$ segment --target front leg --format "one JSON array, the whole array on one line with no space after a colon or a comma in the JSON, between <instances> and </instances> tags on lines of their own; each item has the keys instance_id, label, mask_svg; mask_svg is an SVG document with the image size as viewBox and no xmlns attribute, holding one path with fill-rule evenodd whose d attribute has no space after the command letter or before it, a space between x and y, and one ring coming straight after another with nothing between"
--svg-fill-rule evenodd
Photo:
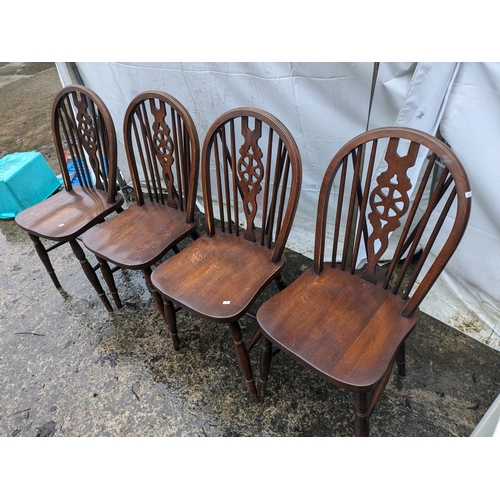
<instances>
[{"instance_id":1,"label":"front leg","mask_svg":"<svg viewBox=\"0 0 500 500\"><path fill-rule=\"evenodd\" d=\"M269 374L272 357L272 343L264 336L262 336L261 346L260 365L259 394L260 398L264 398Z\"/></svg>"},{"instance_id":2,"label":"front leg","mask_svg":"<svg viewBox=\"0 0 500 500\"><path fill-rule=\"evenodd\" d=\"M33 242L37 253L39 257L46 269L56 288L60 289L62 288L52 265L47 251L41 242L39 237L33 234L28 233L30 238Z\"/></svg>"},{"instance_id":3,"label":"front leg","mask_svg":"<svg viewBox=\"0 0 500 500\"><path fill-rule=\"evenodd\" d=\"M233 342L238 360L243 373L250 392L255 403L259 403L259 398L254 380L247 348L242 338L241 329L237 321L229 323L229 329Z\"/></svg>"},{"instance_id":4,"label":"front leg","mask_svg":"<svg viewBox=\"0 0 500 500\"><path fill-rule=\"evenodd\" d=\"M367 393L356 392L354 396L355 412L355 437L368 437L369 433L369 421L368 400Z\"/></svg>"},{"instance_id":5,"label":"front leg","mask_svg":"<svg viewBox=\"0 0 500 500\"><path fill-rule=\"evenodd\" d=\"M107 261L101 258L96 256L99 263L102 275L107 284L109 289L117 308L122 308L122 304L116 287L112 272Z\"/></svg>"}]
</instances>

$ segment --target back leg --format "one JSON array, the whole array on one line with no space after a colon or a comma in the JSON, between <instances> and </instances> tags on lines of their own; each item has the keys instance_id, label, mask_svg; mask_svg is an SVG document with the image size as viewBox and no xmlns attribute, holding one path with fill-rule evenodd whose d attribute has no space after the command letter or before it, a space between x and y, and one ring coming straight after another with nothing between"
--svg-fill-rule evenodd
<instances>
[{"instance_id":1,"label":"back leg","mask_svg":"<svg viewBox=\"0 0 500 500\"><path fill-rule=\"evenodd\" d=\"M403 342L399 348L396 354L396 359L398 370L398 375L403 377L406 375L405 362L405 343Z\"/></svg>"},{"instance_id":2,"label":"back leg","mask_svg":"<svg viewBox=\"0 0 500 500\"><path fill-rule=\"evenodd\" d=\"M170 333L174 348L176 351L180 349L180 341L177 332L175 307L170 301L164 300L158 291L154 287L151 280L152 269L149 267L142 270L145 277L146 284L164 321L167 325Z\"/></svg>"}]
</instances>

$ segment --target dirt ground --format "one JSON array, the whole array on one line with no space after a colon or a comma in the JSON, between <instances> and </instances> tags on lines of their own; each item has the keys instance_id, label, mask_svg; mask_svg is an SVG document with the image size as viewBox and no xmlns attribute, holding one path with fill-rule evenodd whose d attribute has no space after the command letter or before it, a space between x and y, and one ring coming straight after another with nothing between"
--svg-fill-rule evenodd
<instances>
[{"instance_id":1,"label":"dirt ground","mask_svg":"<svg viewBox=\"0 0 500 500\"><path fill-rule=\"evenodd\" d=\"M179 313L179 329L182 333L180 352L173 352L169 336L139 273L120 271L115 277L125 308L107 313L68 247L62 246L53 252L53 262L65 291L55 289L25 233L12 221L0 220L0 436L224 436L228 437L249 436L351 436L353 432L352 396L330 385L285 356L275 356L266 397L258 406L252 403L244 385L225 325L210 324L185 312ZM407 375L403 380L394 375L371 419L372 436L469 436L500 391L500 353L424 314L407 343ZM0 63L0 155L33 150L42 152L56 173L60 173L51 138L50 117L52 102L61 85L54 63ZM288 251L285 278L289 283L309 266L310 260ZM253 368L258 373L258 347L250 354Z\"/></svg>"},{"instance_id":2,"label":"dirt ground","mask_svg":"<svg viewBox=\"0 0 500 500\"><path fill-rule=\"evenodd\" d=\"M41 152L56 173L60 173L52 139L50 122L51 110L55 94L62 88L54 63L10 63L2 62L0 66L0 157L16 152L35 151Z\"/></svg>"}]
</instances>

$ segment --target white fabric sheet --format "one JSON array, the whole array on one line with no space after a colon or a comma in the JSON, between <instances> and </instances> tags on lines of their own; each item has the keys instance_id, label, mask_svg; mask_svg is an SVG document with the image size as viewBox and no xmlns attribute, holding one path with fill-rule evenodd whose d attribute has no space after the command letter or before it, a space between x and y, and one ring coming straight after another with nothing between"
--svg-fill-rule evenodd
<instances>
[{"instance_id":1,"label":"white fabric sheet","mask_svg":"<svg viewBox=\"0 0 500 500\"><path fill-rule=\"evenodd\" d=\"M123 117L128 103L140 92L146 90L162 90L171 94L186 106L196 123L201 143L210 124L223 112L238 106L256 106L271 112L287 126L297 141L303 161L303 182L300 203L288 246L307 256L312 257L318 192L325 169L335 153L348 140L365 130L374 63L111 63L76 63L85 84L97 92L110 109L117 129L120 168L126 179L130 180L123 147ZM500 64L468 63L399 63L380 63L369 128L398 124L416 128L434 134L440 124L442 134L463 162L471 180L473 195L471 222L462 243L422 306L423 311L500 350L500 267L496 266L500 251L500 224L495 216L499 213L500 168L495 165L500 142ZM56 63L63 84L72 83L64 63Z\"/></svg>"},{"instance_id":2,"label":"white fabric sheet","mask_svg":"<svg viewBox=\"0 0 500 500\"><path fill-rule=\"evenodd\" d=\"M319 189L325 169L336 152L344 143L365 130L372 82L373 63L111 63L77 63L78 70L85 84L97 92L109 108L116 126L119 145L119 164L125 178L129 180L123 144L123 118L128 103L139 93L146 90L162 90L174 96L188 109L197 127L201 143L211 123L224 112L235 107L252 106L265 109L273 114L287 126L297 142L303 161L303 178L301 198L288 244L290 248L310 257L313 253L315 219ZM377 87L370 120L370 128L394 124L402 108L417 63L382 63L379 70ZM69 84L71 80L60 71L63 84Z\"/></svg>"},{"instance_id":3,"label":"white fabric sheet","mask_svg":"<svg viewBox=\"0 0 500 500\"><path fill-rule=\"evenodd\" d=\"M441 133L461 160L468 174L472 190L472 210L468 228L458 250L427 298L425 310L432 315L500 351L500 237L500 168L499 164L500 142L500 63L462 63L452 88L440 127Z\"/></svg>"}]
</instances>

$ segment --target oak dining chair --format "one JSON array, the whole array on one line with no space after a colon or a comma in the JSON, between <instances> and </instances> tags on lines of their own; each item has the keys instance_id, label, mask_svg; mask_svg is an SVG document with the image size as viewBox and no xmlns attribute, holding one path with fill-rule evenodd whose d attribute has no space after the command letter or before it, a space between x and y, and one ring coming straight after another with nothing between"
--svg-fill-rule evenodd
<instances>
[{"instance_id":1,"label":"oak dining chair","mask_svg":"<svg viewBox=\"0 0 500 500\"><path fill-rule=\"evenodd\" d=\"M320 190L317 214L313 265L291 284L265 302L257 311L257 321L262 333L261 366L259 393L264 398L273 355L282 352L337 387L354 392L356 436L369 435L369 419L389 380L395 363L401 376L405 375L405 340L415 327L419 317L419 306L455 251L467 226L471 203L470 187L465 170L456 156L444 143L425 133L408 128L388 127L365 132L347 143L333 158L326 171Z\"/></svg>"},{"instance_id":2,"label":"oak dining chair","mask_svg":"<svg viewBox=\"0 0 500 500\"><path fill-rule=\"evenodd\" d=\"M239 320L246 314L264 289L274 280L280 289L286 286L281 276L285 261L284 250L296 211L300 193L302 171L299 150L290 132L277 118L265 111L253 108L237 108L223 114L209 128L202 148L201 169L206 227L206 233L180 252L167 260L154 270L151 277L153 285L163 297L168 327L176 349L180 348L176 322L176 308L181 308L210 321L228 324L238 360L254 402L259 400L248 353L255 343L256 336L246 344L243 340Z\"/></svg>"},{"instance_id":3,"label":"oak dining chair","mask_svg":"<svg viewBox=\"0 0 500 500\"><path fill-rule=\"evenodd\" d=\"M187 109L171 95L161 91L147 91L141 93L132 100L126 111L124 119L124 141L136 203L131 205L123 212L86 232L83 237L83 243L98 259L104 277L118 308L122 307L109 262L120 268L143 271L147 286L163 316L163 301L152 285L150 277L154 266L171 250L178 251L177 244L189 236L196 240L198 219L195 213L195 206L199 172L199 140L195 125Z\"/></svg>"},{"instance_id":4,"label":"oak dining chair","mask_svg":"<svg viewBox=\"0 0 500 500\"><path fill-rule=\"evenodd\" d=\"M43 264L56 287L60 289L61 285L47 253L64 244L69 243L84 272L108 311L113 310L96 274L95 269L88 261L84 251L78 241L83 233L90 228L102 222L106 217L114 212L121 212L124 199L118 191L117 178L117 146L115 129L110 113L102 100L91 89L78 85L71 85L62 89L55 98L52 109L52 132L60 168L64 182L64 188L45 200L20 212L15 219L18 225L27 231ZM41 240L48 240L54 242L48 246Z\"/></svg>"}]
</instances>

